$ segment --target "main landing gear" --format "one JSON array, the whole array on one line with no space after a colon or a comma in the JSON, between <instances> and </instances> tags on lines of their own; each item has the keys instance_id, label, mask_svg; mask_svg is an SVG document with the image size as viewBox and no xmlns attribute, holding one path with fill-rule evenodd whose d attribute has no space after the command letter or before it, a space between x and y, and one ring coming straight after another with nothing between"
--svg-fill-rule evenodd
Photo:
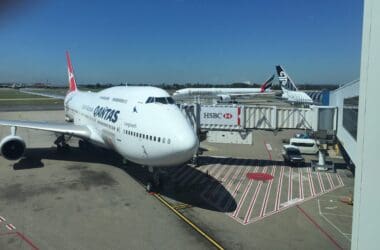
<instances>
[{"instance_id":1,"label":"main landing gear","mask_svg":"<svg viewBox=\"0 0 380 250\"><path fill-rule=\"evenodd\" d=\"M87 150L93 149L93 145L87 141L83 140L79 140L78 143L79 149L82 151L89 151Z\"/></svg>"},{"instance_id":2,"label":"main landing gear","mask_svg":"<svg viewBox=\"0 0 380 250\"><path fill-rule=\"evenodd\" d=\"M57 152L65 152L69 150L70 148L70 147L67 143L68 140L66 140L65 135L61 134L63 135L59 135L55 141L54 142L54 143L57 147Z\"/></svg>"},{"instance_id":3,"label":"main landing gear","mask_svg":"<svg viewBox=\"0 0 380 250\"><path fill-rule=\"evenodd\" d=\"M152 173L152 177L148 181L146 185L146 191L149 192L153 192L153 191L158 189L161 183L160 182L160 173L159 169L152 167L148 167L149 172Z\"/></svg>"}]
</instances>

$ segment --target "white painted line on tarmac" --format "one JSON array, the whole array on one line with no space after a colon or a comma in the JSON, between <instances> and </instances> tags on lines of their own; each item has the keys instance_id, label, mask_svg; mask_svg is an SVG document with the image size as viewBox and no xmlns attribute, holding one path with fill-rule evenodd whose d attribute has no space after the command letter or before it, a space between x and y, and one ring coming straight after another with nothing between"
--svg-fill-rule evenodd
<instances>
[{"instance_id":1,"label":"white painted line on tarmac","mask_svg":"<svg viewBox=\"0 0 380 250\"><path fill-rule=\"evenodd\" d=\"M271 189L275 174L276 170L276 167L274 166L272 166L272 169L271 174L273 177L269 182L267 186L263 201L264 201L262 205L259 217L263 217L265 215L267 206L269 200L269 196Z\"/></svg>"},{"instance_id":2,"label":"white painted line on tarmac","mask_svg":"<svg viewBox=\"0 0 380 250\"><path fill-rule=\"evenodd\" d=\"M178 168L177 168L174 173L173 173L171 177L172 177L172 180L176 181L178 177L178 175L180 175L185 170L187 166L182 166Z\"/></svg>"},{"instance_id":3,"label":"white painted line on tarmac","mask_svg":"<svg viewBox=\"0 0 380 250\"><path fill-rule=\"evenodd\" d=\"M277 187L276 195L276 199L275 204L274 211L278 211L280 206L281 193L282 189L282 183L284 175L285 168L283 165L281 168L278 184Z\"/></svg>"},{"instance_id":4,"label":"white painted line on tarmac","mask_svg":"<svg viewBox=\"0 0 380 250\"><path fill-rule=\"evenodd\" d=\"M253 196L252 197L251 201L249 205L249 207L244 218L244 224L247 224L249 219L251 216L252 212L257 200L258 194L260 191L263 184L263 181L259 181L258 185L257 186ZM263 169L262 173L266 173L266 172L268 168L267 166Z\"/></svg>"},{"instance_id":5,"label":"white painted line on tarmac","mask_svg":"<svg viewBox=\"0 0 380 250\"><path fill-rule=\"evenodd\" d=\"M318 207L320 216L334 228L345 238L349 241L351 242L351 238L350 237L349 238L347 234L342 232L338 226L337 226L333 223L325 216L324 215L321 211L320 203L319 199L317 199Z\"/></svg>"},{"instance_id":6,"label":"white painted line on tarmac","mask_svg":"<svg viewBox=\"0 0 380 250\"><path fill-rule=\"evenodd\" d=\"M216 187L212 192L211 196L214 197L222 186L222 183L225 183L233 171L234 170L237 168L232 166L234 165L230 165L229 168L230 168L227 172L223 177L219 186L218 184Z\"/></svg>"},{"instance_id":7,"label":"white painted line on tarmac","mask_svg":"<svg viewBox=\"0 0 380 250\"><path fill-rule=\"evenodd\" d=\"M217 173L222 167L223 166L219 163L215 164L217 165L211 165L214 167L211 169L212 170L208 172L208 176L214 177L214 173ZM210 180L209 178L204 178L202 182L200 183L202 184Z\"/></svg>"},{"instance_id":8,"label":"white painted line on tarmac","mask_svg":"<svg viewBox=\"0 0 380 250\"><path fill-rule=\"evenodd\" d=\"M176 182L181 180L181 179L185 177L186 179L186 175L191 173L193 170L193 168L189 166L187 166L185 170L179 175L177 177L175 180Z\"/></svg>"},{"instance_id":9,"label":"white painted line on tarmac","mask_svg":"<svg viewBox=\"0 0 380 250\"><path fill-rule=\"evenodd\" d=\"M302 168L298 168L299 174L299 198L303 200L304 199L303 184Z\"/></svg>"},{"instance_id":10,"label":"white painted line on tarmac","mask_svg":"<svg viewBox=\"0 0 380 250\"><path fill-rule=\"evenodd\" d=\"M248 184L245 189L242 196L239 201L237 205L236 209L232 215L232 217L237 217L238 213L239 213L243 203L244 203L244 202L249 190L250 190L251 186L252 186L253 180L249 180L248 183ZM258 168L257 166L254 171L255 173L258 169ZM245 176L244 177L243 175L242 180L244 180Z\"/></svg>"},{"instance_id":11,"label":"white painted line on tarmac","mask_svg":"<svg viewBox=\"0 0 380 250\"><path fill-rule=\"evenodd\" d=\"M319 184L321 192L322 193L326 192L325 191L325 188L324 187L322 178L320 172L317 172L317 177Z\"/></svg>"},{"instance_id":12,"label":"white painted line on tarmac","mask_svg":"<svg viewBox=\"0 0 380 250\"><path fill-rule=\"evenodd\" d=\"M272 151L272 148L270 144L268 143L266 143L266 147L268 151Z\"/></svg>"},{"instance_id":13,"label":"white painted line on tarmac","mask_svg":"<svg viewBox=\"0 0 380 250\"><path fill-rule=\"evenodd\" d=\"M197 175L197 174L202 173L200 170L193 167L192 166L192 170L191 174L188 174L181 182L180 186L185 186L185 185L189 180Z\"/></svg>"},{"instance_id":14,"label":"white painted line on tarmac","mask_svg":"<svg viewBox=\"0 0 380 250\"><path fill-rule=\"evenodd\" d=\"M205 176L208 172L208 169L214 165L207 165L206 168L201 171L199 171L197 175L190 181L189 185L195 184L201 177L204 177L205 178L204 174Z\"/></svg>"},{"instance_id":15,"label":"white painted line on tarmac","mask_svg":"<svg viewBox=\"0 0 380 250\"><path fill-rule=\"evenodd\" d=\"M293 168L291 167L289 168L288 185L288 201L292 200L292 193L293 179L292 181Z\"/></svg>"},{"instance_id":16,"label":"white painted line on tarmac","mask_svg":"<svg viewBox=\"0 0 380 250\"><path fill-rule=\"evenodd\" d=\"M339 174L336 174L337 177L339 182L340 182L340 186L344 186L343 180L341 178Z\"/></svg>"},{"instance_id":17,"label":"white painted line on tarmac","mask_svg":"<svg viewBox=\"0 0 380 250\"><path fill-rule=\"evenodd\" d=\"M280 207L283 208L293 205L301 201L301 199L299 198L294 198L296 199L289 200L286 202L280 204Z\"/></svg>"},{"instance_id":18,"label":"white painted line on tarmac","mask_svg":"<svg viewBox=\"0 0 380 250\"><path fill-rule=\"evenodd\" d=\"M204 191L203 193L206 198L210 198L212 196L214 189L218 188L217 187L222 185L219 179L222 174L229 165L223 165L213 178L214 178L210 184Z\"/></svg>"},{"instance_id":19,"label":"white painted line on tarmac","mask_svg":"<svg viewBox=\"0 0 380 250\"><path fill-rule=\"evenodd\" d=\"M330 173L325 174L327 175L327 178L330 185L330 189L328 190L332 190L335 186L334 184L331 176Z\"/></svg>"},{"instance_id":20,"label":"white painted line on tarmac","mask_svg":"<svg viewBox=\"0 0 380 250\"><path fill-rule=\"evenodd\" d=\"M230 206L237 194L240 189L240 188L242 184L245 179L246 174L248 173L251 168L252 167L248 167L244 172L234 190L224 208L225 211L229 206ZM257 166L254 171L255 171L259 168Z\"/></svg>"},{"instance_id":21,"label":"white painted line on tarmac","mask_svg":"<svg viewBox=\"0 0 380 250\"><path fill-rule=\"evenodd\" d=\"M243 169L243 167L239 167L239 168L235 173L232 178L226 186L225 188L228 192L225 192L225 195L220 197L219 198L217 202L218 203L220 203L223 199L227 193L231 191L232 190L230 190L234 181Z\"/></svg>"},{"instance_id":22,"label":"white painted line on tarmac","mask_svg":"<svg viewBox=\"0 0 380 250\"><path fill-rule=\"evenodd\" d=\"M312 197L316 196L315 189L312 176L311 169L312 168L307 168L308 179L309 181L310 192Z\"/></svg>"},{"instance_id":23,"label":"white painted line on tarmac","mask_svg":"<svg viewBox=\"0 0 380 250\"><path fill-rule=\"evenodd\" d=\"M0 216L0 222L5 222L6 220L4 217Z\"/></svg>"}]
</instances>

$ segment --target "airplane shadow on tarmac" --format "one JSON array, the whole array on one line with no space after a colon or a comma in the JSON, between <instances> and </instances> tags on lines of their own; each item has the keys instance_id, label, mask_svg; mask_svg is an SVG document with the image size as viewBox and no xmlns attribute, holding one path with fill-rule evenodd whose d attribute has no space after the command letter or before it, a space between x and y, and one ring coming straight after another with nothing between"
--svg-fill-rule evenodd
<instances>
[{"instance_id":1,"label":"airplane shadow on tarmac","mask_svg":"<svg viewBox=\"0 0 380 250\"><path fill-rule=\"evenodd\" d=\"M164 168L161 177L161 184L159 189L159 193L177 202L184 203L194 207L197 207L213 211L224 212L231 212L235 210L237 205L235 200L219 181L207 174L202 172L195 168L188 166L186 174L196 176L200 179L207 180L193 185L182 186L172 180L172 174L177 167L168 168ZM75 147L71 147L67 151L58 153L54 146L49 148L27 148L23 158L13 165L14 170L22 170L46 167L42 161L45 160L58 160L60 161L90 163L99 163L113 166L121 169L133 178L139 183L145 186L147 182L151 179L151 174L148 169L137 164L130 162L123 164L123 160L121 156L114 152L97 148L93 148L88 151L83 151ZM210 187L212 185L213 190L217 190L217 195L229 201L229 205L226 207L213 205L204 195L204 191Z\"/></svg>"}]
</instances>

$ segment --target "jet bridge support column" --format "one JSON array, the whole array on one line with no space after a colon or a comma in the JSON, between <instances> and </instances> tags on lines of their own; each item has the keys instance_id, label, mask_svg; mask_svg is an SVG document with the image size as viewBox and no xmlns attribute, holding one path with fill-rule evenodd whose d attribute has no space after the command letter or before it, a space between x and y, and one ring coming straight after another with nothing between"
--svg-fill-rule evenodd
<instances>
[{"instance_id":1,"label":"jet bridge support column","mask_svg":"<svg viewBox=\"0 0 380 250\"><path fill-rule=\"evenodd\" d=\"M198 139L200 145L200 107L201 109L200 103L196 103L193 105L194 109L194 119L195 117L194 125L194 129ZM194 156L193 155L192 164L197 165L198 165L199 147L198 148L198 149Z\"/></svg>"}]
</instances>

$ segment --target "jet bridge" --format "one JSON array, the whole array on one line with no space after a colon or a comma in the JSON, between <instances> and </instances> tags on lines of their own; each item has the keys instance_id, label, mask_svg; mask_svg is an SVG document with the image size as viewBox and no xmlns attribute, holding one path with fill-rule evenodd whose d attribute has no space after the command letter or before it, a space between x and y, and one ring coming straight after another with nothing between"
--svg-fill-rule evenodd
<instances>
[{"instance_id":1,"label":"jet bridge","mask_svg":"<svg viewBox=\"0 0 380 250\"><path fill-rule=\"evenodd\" d=\"M202 131L207 131L216 138L218 133L223 135L226 138L232 138L234 134L243 134L242 139L248 138L250 140L248 133L255 129L273 130L274 131L281 129L299 129L312 130L322 139L330 138L335 136L337 123L337 111L336 107L322 106L312 106L308 108L287 107L277 106L247 105L210 105L192 104L190 105L180 105L181 109L187 116L189 120L193 125L198 134ZM228 140L231 144L232 139ZM226 134L227 130L230 134ZM224 133L220 133L222 130Z\"/></svg>"}]
</instances>

